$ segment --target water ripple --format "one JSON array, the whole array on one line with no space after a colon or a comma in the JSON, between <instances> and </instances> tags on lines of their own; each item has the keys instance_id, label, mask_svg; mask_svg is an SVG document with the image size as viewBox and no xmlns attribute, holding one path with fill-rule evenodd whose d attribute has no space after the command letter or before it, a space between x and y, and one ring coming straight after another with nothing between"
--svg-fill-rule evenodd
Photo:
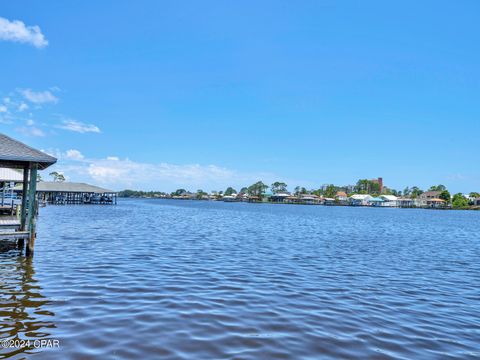
<instances>
[{"instance_id":1,"label":"water ripple","mask_svg":"<svg viewBox=\"0 0 480 360\"><path fill-rule=\"evenodd\" d=\"M479 212L449 212L406 209L369 209L344 207L288 206L157 200L124 200L117 206L51 206L41 210L36 253L33 260L25 259L13 248L1 248L0 257L0 338L39 339L60 339L60 349L0 349L0 358L73 359L136 359L140 358L185 359L414 359L480 359L480 271Z\"/></svg>"}]
</instances>

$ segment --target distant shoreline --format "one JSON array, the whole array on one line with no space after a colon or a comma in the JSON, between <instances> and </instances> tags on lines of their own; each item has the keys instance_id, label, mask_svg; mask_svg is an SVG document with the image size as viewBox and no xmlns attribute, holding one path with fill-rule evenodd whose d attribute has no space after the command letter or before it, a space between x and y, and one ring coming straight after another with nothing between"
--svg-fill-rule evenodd
<instances>
[{"instance_id":1,"label":"distant shoreline","mask_svg":"<svg viewBox=\"0 0 480 360\"><path fill-rule=\"evenodd\" d=\"M284 205L299 205L312 206L335 207L347 207L362 208L405 209L413 209L436 210L467 210L478 211L480 210L480 206L470 206L461 208L447 207L437 207L405 206L386 206L364 205L338 204L329 204L315 203L297 202L291 203L285 202L263 201L241 201L237 200L233 201L218 199L220 200L206 199L183 198L165 197L152 197L142 196L138 197L132 196L127 197L118 197L121 199L140 199L163 200L185 201L202 202L212 202L235 203L261 204Z\"/></svg>"}]
</instances>

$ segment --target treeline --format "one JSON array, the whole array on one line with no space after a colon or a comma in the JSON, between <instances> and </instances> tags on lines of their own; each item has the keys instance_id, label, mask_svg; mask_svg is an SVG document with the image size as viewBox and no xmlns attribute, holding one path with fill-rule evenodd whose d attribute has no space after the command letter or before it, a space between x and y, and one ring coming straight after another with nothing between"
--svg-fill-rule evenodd
<instances>
[{"instance_id":1,"label":"treeline","mask_svg":"<svg viewBox=\"0 0 480 360\"><path fill-rule=\"evenodd\" d=\"M120 191L118 194L119 197L128 198L152 197L164 197L168 195L167 193L158 191L148 191L150 192L131 190L127 189L127 190Z\"/></svg>"},{"instance_id":2,"label":"treeline","mask_svg":"<svg viewBox=\"0 0 480 360\"><path fill-rule=\"evenodd\" d=\"M434 191L439 192L438 197L446 202L456 208L465 208L471 205L471 199L480 198L480 193L476 192L469 193L470 200L460 193L452 195L444 185L435 185L425 190L422 189L417 186L407 187L402 190L391 189L385 185L381 190L378 181L365 179L359 179L355 185L345 186L339 186L332 184L322 186L321 188L308 190L304 187L296 186L291 193L288 190L288 185L284 182L274 182L270 186L260 181L238 190L231 186L221 191L214 190L208 193L199 188L195 193L182 188L170 193L158 191L146 191L124 190L118 193L120 197L143 197L154 198L187 197L200 199L215 198L222 198L228 196L247 195L250 197L256 197L261 199L266 196L269 189L273 195L281 193L289 193L295 196L300 196L306 194L312 194L329 198L335 198L338 193L342 192L349 196L356 194L369 194L373 196L386 195L394 195L398 197L404 197L415 199L426 191Z\"/></svg>"}]
</instances>

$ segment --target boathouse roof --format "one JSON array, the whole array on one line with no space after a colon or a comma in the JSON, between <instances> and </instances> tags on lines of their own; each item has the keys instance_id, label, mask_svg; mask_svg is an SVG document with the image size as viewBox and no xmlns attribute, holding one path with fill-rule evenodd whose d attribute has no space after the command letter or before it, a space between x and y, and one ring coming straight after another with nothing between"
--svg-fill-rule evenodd
<instances>
[{"instance_id":1,"label":"boathouse roof","mask_svg":"<svg viewBox=\"0 0 480 360\"><path fill-rule=\"evenodd\" d=\"M0 182L23 182L23 175L21 172L14 169L8 168L0 168Z\"/></svg>"},{"instance_id":2,"label":"boathouse roof","mask_svg":"<svg viewBox=\"0 0 480 360\"><path fill-rule=\"evenodd\" d=\"M92 185L84 183L68 182L39 182L37 185L37 192L67 192L90 193L102 194L105 193L115 193L115 191Z\"/></svg>"},{"instance_id":3,"label":"boathouse roof","mask_svg":"<svg viewBox=\"0 0 480 360\"><path fill-rule=\"evenodd\" d=\"M41 181L37 183L36 192L48 192L71 193L92 193L99 194L112 193L110 194L116 193L115 191L92 185L84 183L68 182L48 182ZM18 187L16 188L19 190L22 188Z\"/></svg>"},{"instance_id":4,"label":"boathouse roof","mask_svg":"<svg viewBox=\"0 0 480 360\"><path fill-rule=\"evenodd\" d=\"M57 161L57 159L25 144L0 133L0 166L12 168L24 168L29 163L37 163L39 168L40 169L44 169L53 164Z\"/></svg>"},{"instance_id":5,"label":"boathouse roof","mask_svg":"<svg viewBox=\"0 0 480 360\"><path fill-rule=\"evenodd\" d=\"M387 201L395 201L399 198L397 196L391 195L382 195L379 197Z\"/></svg>"}]
</instances>

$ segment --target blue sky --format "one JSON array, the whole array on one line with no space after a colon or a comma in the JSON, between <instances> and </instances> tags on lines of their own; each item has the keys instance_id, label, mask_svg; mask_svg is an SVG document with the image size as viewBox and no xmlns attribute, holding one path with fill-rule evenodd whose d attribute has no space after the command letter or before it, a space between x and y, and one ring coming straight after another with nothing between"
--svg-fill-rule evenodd
<instances>
[{"instance_id":1,"label":"blue sky","mask_svg":"<svg viewBox=\"0 0 480 360\"><path fill-rule=\"evenodd\" d=\"M273 180L285 180L291 189L298 184L315 189L324 183L351 184L358 179L382 176L387 186L400 189L414 185L422 187L443 183L455 192L480 191L479 144L480 60L478 16L480 5L477 1L407 1L394 4L381 1L253 1L235 2L207 1L186 3L157 1L86 1L63 4L52 1L17 1L1 4L0 9L0 131L60 157L56 170L63 171L69 180L91 182L115 188L173 190L179 187L219 191L229 185L240 187L261 179L270 184Z\"/></svg>"}]
</instances>

